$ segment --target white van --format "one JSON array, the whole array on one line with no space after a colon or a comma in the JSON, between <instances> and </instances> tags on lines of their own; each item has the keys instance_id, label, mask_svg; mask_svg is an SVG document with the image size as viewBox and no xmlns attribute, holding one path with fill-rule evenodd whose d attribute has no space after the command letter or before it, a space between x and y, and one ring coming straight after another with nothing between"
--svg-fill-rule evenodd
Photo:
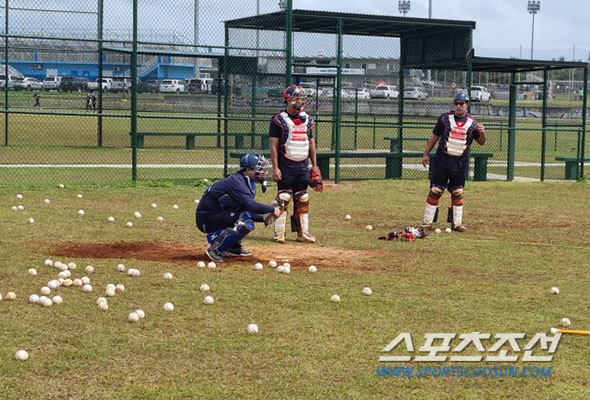
<instances>
[{"instance_id":1,"label":"white van","mask_svg":"<svg viewBox=\"0 0 590 400\"><path fill-rule=\"evenodd\" d=\"M161 93L176 93L178 94L185 91L185 80L167 79L162 81L160 85L159 90Z\"/></svg>"},{"instance_id":2,"label":"white van","mask_svg":"<svg viewBox=\"0 0 590 400\"><path fill-rule=\"evenodd\" d=\"M57 90L59 91L61 85L61 81L62 77L60 76L48 76L44 79L43 84L43 90Z\"/></svg>"},{"instance_id":3,"label":"white van","mask_svg":"<svg viewBox=\"0 0 590 400\"><path fill-rule=\"evenodd\" d=\"M8 77L8 90L10 90L14 89L14 80L17 78L14 76L9 74ZM4 89L6 85L6 76L5 74L1 74L0 77L0 89Z\"/></svg>"}]
</instances>

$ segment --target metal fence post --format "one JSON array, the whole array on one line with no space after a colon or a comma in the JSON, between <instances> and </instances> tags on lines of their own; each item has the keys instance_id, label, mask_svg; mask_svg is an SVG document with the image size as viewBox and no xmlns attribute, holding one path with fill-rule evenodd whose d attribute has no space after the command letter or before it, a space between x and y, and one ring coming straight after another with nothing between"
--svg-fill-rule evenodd
<instances>
[{"instance_id":1,"label":"metal fence post","mask_svg":"<svg viewBox=\"0 0 590 400\"><path fill-rule=\"evenodd\" d=\"M341 134L341 92L342 70L342 42L343 22L340 17L338 20L337 54L337 64L336 87L335 99L336 113L335 112L336 119L333 123L336 125L336 137L335 160L335 183L340 183L340 168Z\"/></svg>"},{"instance_id":2,"label":"metal fence post","mask_svg":"<svg viewBox=\"0 0 590 400\"><path fill-rule=\"evenodd\" d=\"M97 36L98 42L98 109L97 132L97 146L102 148L103 142L103 121L102 117L103 109L103 91L102 87L103 69L103 40L104 0L98 0Z\"/></svg>"},{"instance_id":3,"label":"metal fence post","mask_svg":"<svg viewBox=\"0 0 590 400\"><path fill-rule=\"evenodd\" d=\"M583 95L582 110L582 140L581 155L580 174L580 178L584 177L584 161L585 157L586 135L586 125L587 115L586 117L587 109L587 97L588 75L588 66L585 66L584 69Z\"/></svg>"},{"instance_id":4,"label":"metal fence post","mask_svg":"<svg viewBox=\"0 0 590 400\"><path fill-rule=\"evenodd\" d=\"M543 72L543 92L542 115L542 138L541 159L541 163L540 180L543 181L545 180L545 174L546 152L546 139L547 117L547 91L548 71L546 68Z\"/></svg>"},{"instance_id":5,"label":"metal fence post","mask_svg":"<svg viewBox=\"0 0 590 400\"><path fill-rule=\"evenodd\" d=\"M132 181L137 181L137 81L137 49L138 21L138 0L133 0L133 37L131 61L131 122L132 148Z\"/></svg>"},{"instance_id":6,"label":"metal fence post","mask_svg":"<svg viewBox=\"0 0 590 400\"><path fill-rule=\"evenodd\" d=\"M515 77L515 73L511 73L511 81L509 91L509 117L508 138L507 161L507 180L511 182L514 178L515 150L515 134L516 112L516 92Z\"/></svg>"},{"instance_id":7,"label":"metal fence post","mask_svg":"<svg viewBox=\"0 0 590 400\"><path fill-rule=\"evenodd\" d=\"M9 139L9 131L8 98L8 76L9 78L8 65L9 51L8 47L9 19L9 0L5 0L5 50L5 84L4 88L5 102L4 126L5 130L4 135L4 145L8 147Z\"/></svg>"}]
</instances>

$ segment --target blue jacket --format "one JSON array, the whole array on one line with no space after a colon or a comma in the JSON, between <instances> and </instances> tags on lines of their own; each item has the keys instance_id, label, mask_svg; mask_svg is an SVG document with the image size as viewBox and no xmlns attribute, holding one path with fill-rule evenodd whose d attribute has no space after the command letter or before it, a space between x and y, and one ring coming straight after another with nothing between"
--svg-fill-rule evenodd
<instances>
[{"instance_id":1,"label":"blue jacket","mask_svg":"<svg viewBox=\"0 0 590 400\"><path fill-rule=\"evenodd\" d=\"M253 220L260 222L263 220L261 214L271 213L275 210L273 206L263 204L255 201L256 191L255 183L241 172L237 172L220 181L214 183L207 188L199 203L196 211L197 215L210 215L225 211L233 212L237 214L248 211L253 214Z\"/></svg>"}]
</instances>

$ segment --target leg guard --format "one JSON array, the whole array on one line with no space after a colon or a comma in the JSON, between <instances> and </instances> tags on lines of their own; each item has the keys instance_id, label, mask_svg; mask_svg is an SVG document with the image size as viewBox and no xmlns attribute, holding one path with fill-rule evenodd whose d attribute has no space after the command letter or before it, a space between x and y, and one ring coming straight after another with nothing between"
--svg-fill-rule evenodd
<instances>
[{"instance_id":1,"label":"leg guard","mask_svg":"<svg viewBox=\"0 0 590 400\"><path fill-rule=\"evenodd\" d=\"M437 186L432 186L429 193L427 198L426 203L423 222L420 227L426 228L430 228L431 225L435 220L437 216L438 206L439 200L444 193L444 189Z\"/></svg>"},{"instance_id":2,"label":"leg guard","mask_svg":"<svg viewBox=\"0 0 590 400\"><path fill-rule=\"evenodd\" d=\"M297 240L299 241L313 243L316 241L315 237L309 233L309 194L305 191L301 191L294 194L295 207L295 212L292 218L292 228L297 231Z\"/></svg>"},{"instance_id":3,"label":"leg guard","mask_svg":"<svg viewBox=\"0 0 590 400\"><path fill-rule=\"evenodd\" d=\"M208 241L211 243L210 250L214 250L219 253L222 253L231 247L237 244L250 232L255 229L251 214L248 212L243 212L233 227L229 228L221 229L208 235Z\"/></svg>"},{"instance_id":4,"label":"leg guard","mask_svg":"<svg viewBox=\"0 0 590 400\"><path fill-rule=\"evenodd\" d=\"M292 191L288 190L281 190L278 194L276 200L277 206L282 209L280 216L274 220L274 235L273 240L274 240L280 243L285 243L286 226L288 210L288 206L292 198Z\"/></svg>"},{"instance_id":5,"label":"leg guard","mask_svg":"<svg viewBox=\"0 0 590 400\"><path fill-rule=\"evenodd\" d=\"M464 231L465 229L462 223L463 212L464 198L464 191L462 187L454 189L451 193L452 199L452 221L449 221L453 224L453 229L457 231Z\"/></svg>"}]
</instances>

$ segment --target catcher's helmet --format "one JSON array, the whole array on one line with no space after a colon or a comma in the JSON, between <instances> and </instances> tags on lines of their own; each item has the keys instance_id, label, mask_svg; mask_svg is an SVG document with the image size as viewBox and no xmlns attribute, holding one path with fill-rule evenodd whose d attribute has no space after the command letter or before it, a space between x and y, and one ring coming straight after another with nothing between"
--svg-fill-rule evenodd
<instances>
[{"instance_id":1,"label":"catcher's helmet","mask_svg":"<svg viewBox=\"0 0 590 400\"><path fill-rule=\"evenodd\" d=\"M306 94L305 89L299 86L293 84L287 87L283 92L283 96L285 100L285 103L290 104L297 110L302 109L305 104L306 100Z\"/></svg>"},{"instance_id":2,"label":"catcher's helmet","mask_svg":"<svg viewBox=\"0 0 590 400\"><path fill-rule=\"evenodd\" d=\"M470 101L468 94L464 92L459 92L455 95L454 100L454 102L461 101L466 102L464 103L469 103Z\"/></svg>"},{"instance_id":3,"label":"catcher's helmet","mask_svg":"<svg viewBox=\"0 0 590 400\"><path fill-rule=\"evenodd\" d=\"M269 163L263 155L251 153L248 153L241 158L240 165L240 172L248 168L253 169L258 182L262 182L265 180L268 173Z\"/></svg>"}]
</instances>

